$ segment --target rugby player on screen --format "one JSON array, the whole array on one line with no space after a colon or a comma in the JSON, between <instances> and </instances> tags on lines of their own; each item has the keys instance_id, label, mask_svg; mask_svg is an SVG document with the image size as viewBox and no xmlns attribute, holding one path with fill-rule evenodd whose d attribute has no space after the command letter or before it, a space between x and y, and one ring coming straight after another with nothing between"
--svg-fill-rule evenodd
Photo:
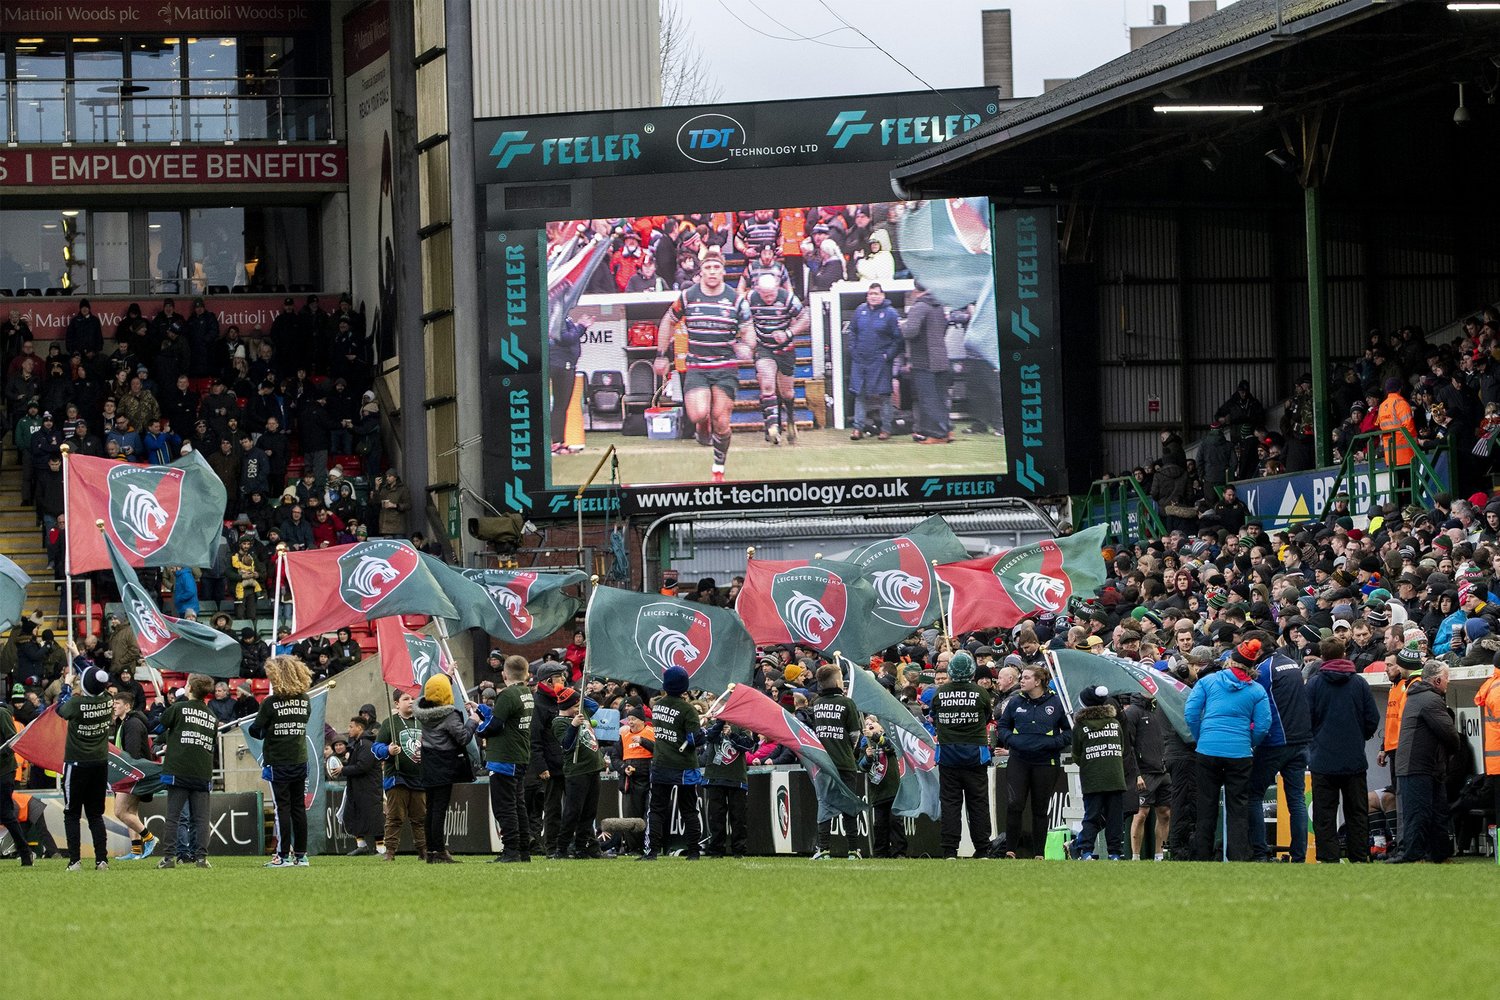
<instances>
[{"instance_id":1,"label":"rugby player on screen","mask_svg":"<svg viewBox=\"0 0 1500 1000\"><path fill-rule=\"evenodd\" d=\"M731 434L731 418L738 389L740 365L751 361L749 341L741 341L736 292L724 282L724 258L719 246L708 246L700 253L700 280L681 291L659 323L655 374L663 380L669 372L674 329L679 322L687 329L687 352L683 382L684 410L700 445L713 445L712 482L723 482Z\"/></svg>"},{"instance_id":2,"label":"rugby player on screen","mask_svg":"<svg viewBox=\"0 0 1500 1000\"><path fill-rule=\"evenodd\" d=\"M795 414L795 338L810 327L810 317L800 300L787 288L782 287L775 273L763 272L756 279L753 291L739 300L739 319L742 336L754 343L755 366L766 438L772 445L780 445L784 433L788 443L795 443L797 438Z\"/></svg>"}]
</instances>

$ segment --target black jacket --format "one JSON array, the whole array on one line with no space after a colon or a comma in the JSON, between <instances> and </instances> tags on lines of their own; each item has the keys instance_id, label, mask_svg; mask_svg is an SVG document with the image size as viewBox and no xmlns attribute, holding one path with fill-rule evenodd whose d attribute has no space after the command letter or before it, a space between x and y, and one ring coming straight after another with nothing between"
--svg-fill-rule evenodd
<instances>
[{"instance_id":1,"label":"black jacket","mask_svg":"<svg viewBox=\"0 0 1500 1000\"><path fill-rule=\"evenodd\" d=\"M1459 739L1452 712L1448 708L1444 697L1424 680L1417 680L1409 686L1402 715L1396 759L1396 773L1398 777L1423 775L1442 780L1447 776L1448 758L1459 747Z\"/></svg>"},{"instance_id":2,"label":"black jacket","mask_svg":"<svg viewBox=\"0 0 1500 1000\"><path fill-rule=\"evenodd\" d=\"M1309 759L1309 770L1314 774L1337 775L1364 773L1368 766L1364 746L1378 731L1380 718L1375 699L1365 679L1356 672L1355 664L1346 658L1324 661L1306 685L1313 733Z\"/></svg>"},{"instance_id":3,"label":"black jacket","mask_svg":"<svg viewBox=\"0 0 1500 1000\"><path fill-rule=\"evenodd\" d=\"M552 720L558 716L558 703L553 693L544 685L537 685L533 700L531 773L539 775L543 771L549 771L554 778L562 778L564 763L562 749L552 731Z\"/></svg>"},{"instance_id":4,"label":"black jacket","mask_svg":"<svg viewBox=\"0 0 1500 1000\"><path fill-rule=\"evenodd\" d=\"M452 705L435 705L424 698L419 699L414 715L421 727L422 776L423 786L429 788L473 781L473 775L467 752L467 746L476 726Z\"/></svg>"},{"instance_id":5,"label":"black jacket","mask_svg":"<svg viewBox=\"0 0 1500 1000\"><path fill-rule=\"evenodd\" d=\"M384 826L383 809L382 769L372 750L372 740L368 734L362 734L360 738L350 743L349 752L340 776L347 784L343 810L342 821L345 831L354 837L379 838Z\"/></svg>"},{"instance_id":6,"label":"black jacket","mask_svg":"<svg viewBox=\"0 0 1500 1000\"><path fill-rule=\"evenodd\" d=\"M1171 726L1158 713L1153 702L1141 696L1133 696L1131 702L1123 711L1122 718L1128 746L1134 750L1134 773L1142 775L1157 775L1165 773L1165 748L1163 728Z\"/></svg>"},{"instance_id":7,"label":"black jacket","mask_svg":"<svg viewBox=\"0 0 1500 1000\"><path fill-rule=\"evenodd\" d=\"M1308 744L1312 737L1311 717L1301 664L1289 657L1275 656L1261 664L1261 671L1270 673L1268 689L1284 736L1284 744L1288 746L1300 746ZM1273 724L1272 735L1276 732Z\"/></svg>"}]
</instances>

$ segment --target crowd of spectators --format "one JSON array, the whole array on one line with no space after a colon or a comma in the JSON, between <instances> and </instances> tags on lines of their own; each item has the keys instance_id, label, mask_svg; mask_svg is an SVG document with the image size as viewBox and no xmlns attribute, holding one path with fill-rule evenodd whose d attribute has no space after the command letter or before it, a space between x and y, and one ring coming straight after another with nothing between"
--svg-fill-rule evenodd
<instances>
[{"instance_id":1,"label":"crowd of spectators","mask_svg":"<svg viewBox=\"0 0 1500 1000\"><path fill-rule=\"evenodd\" d=\"M1500 466L1500 448L1492 447L1500 428L1500 311L1489 308L1464 320L1461 332L1445 343L1431 343L1420 326L1408 325L1389 335L1372 330L1360 359L1334 366L1327 390L1331 460L1338 464L1350 455L1396 468L1404 478L1418 448L1431 458L1444 451L1452 491L1464 494L1489 487ZM1315 466L1313 378L1304 372L1275 420L1246 379L1215 412L1208 434L1198 442L1195 457L1188 457L1183 439L1176 431L1162 431L1160 456L1130 471L1169 526L1189 529L1219 502L1218 490L1226 483L1307 470ZM1376 439L1361 436L1384 432Z\"/></svg>"}]
</instances>

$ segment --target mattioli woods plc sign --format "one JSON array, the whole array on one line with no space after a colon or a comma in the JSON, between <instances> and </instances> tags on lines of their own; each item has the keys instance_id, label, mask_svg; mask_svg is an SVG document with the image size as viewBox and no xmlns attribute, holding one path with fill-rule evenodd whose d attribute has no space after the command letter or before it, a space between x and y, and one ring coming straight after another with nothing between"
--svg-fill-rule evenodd
<instances>
[{"instance_id":1,"label":"mattioli woods plc sign","mask_svg":"<svg viewBox=\"0 0 1500 1000\"><path fill-rule=\"evenodd\" d=\"M68 32L85 29L106 29L140 31L163 31L205 29L240 32L313 30L316 26L327 0L244 0L240 3L209 0L35 0L0 0L0 32Z\"/></svg>"}]
</instances>

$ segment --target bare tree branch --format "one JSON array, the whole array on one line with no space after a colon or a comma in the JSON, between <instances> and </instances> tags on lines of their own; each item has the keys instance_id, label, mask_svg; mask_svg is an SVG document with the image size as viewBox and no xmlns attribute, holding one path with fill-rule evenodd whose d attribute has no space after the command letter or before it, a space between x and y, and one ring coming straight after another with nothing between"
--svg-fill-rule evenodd
<instances>
[{"instance_id":1,"label":"bare tree branch","mask_svg":"<svg viewBox=\"0 0 1500 1000\"><path fill-rule=\"evenodd\" d=\"M669 105L711 103L721 96L722 88L715 76L704 53L697 45L682 6L682 0L660 0L660 47L662 104Z\"/></svg>"}]
</instances>

